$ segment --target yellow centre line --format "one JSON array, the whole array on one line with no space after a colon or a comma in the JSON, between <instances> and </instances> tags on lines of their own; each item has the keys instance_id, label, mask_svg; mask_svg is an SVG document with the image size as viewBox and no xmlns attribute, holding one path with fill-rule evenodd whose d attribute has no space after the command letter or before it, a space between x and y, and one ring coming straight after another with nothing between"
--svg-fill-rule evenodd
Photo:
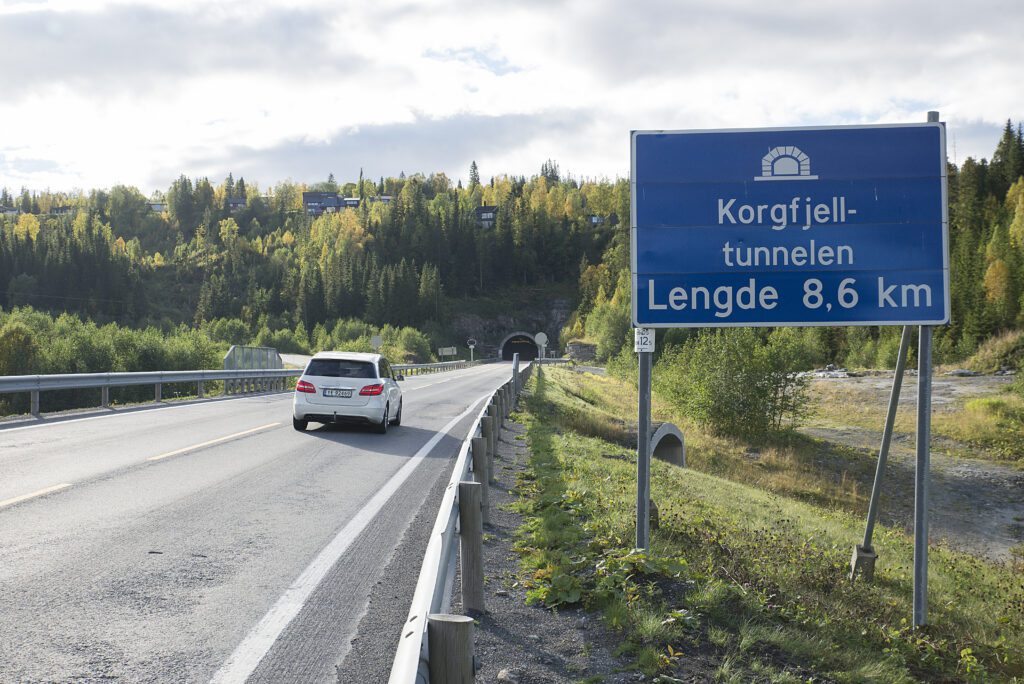
<instances>
[{"instance_id":1,"label":"yellow centre line","mask_svg":"<svg viewBox=\"0 0 1024 684\"><path fill-rule=\"evenodd\" d=\"M217 444L261 431L281 425L279 421L254 428L198 444L193 445L169 452L155 456L149 457L147 461L156 461Z\"/></svg>"},{"instance_id":2,"label":"yellow centre line","mask_svg":"<svg viewBox=\"0 0 1024 684\"><path fill-rule=\"evenodd\" d=\"M0 508L6 507L34 498L42 496L68 488L72 486L70 483L66 483L56 485L24 495L0 501Z\"/></svg>"}]
</instances>

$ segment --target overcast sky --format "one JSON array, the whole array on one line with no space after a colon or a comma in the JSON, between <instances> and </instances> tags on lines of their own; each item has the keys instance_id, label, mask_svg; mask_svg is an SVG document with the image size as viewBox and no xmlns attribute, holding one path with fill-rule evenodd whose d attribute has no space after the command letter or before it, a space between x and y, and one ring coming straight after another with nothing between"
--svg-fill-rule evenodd
<instances>
[{"instance_id":1,"label":"overcast sky","mask_svg":"<svg viewBox=\"0 0 1024 684\"><path fill-rule=\"evenodd\" d=\"M464 180L474 158L484 179L499 173L535 175L548 157L577 177L618 177L629 173L629 130L781 126L924 121L927 109L938 109L948 124L950 158L990 157L1006 118L1024 120L1024 3L1019 0L844 1L816 0L482 0L462 1L376 0L360 3L323 0L165 1L0 0L0 186L60 190L133 184L146 193L165 189L178 174L222 180L229 171L266 187L283 179L314 183L332 172L341 180L354 180L362 167L367 177L441 171Z\"/></svg>"}]
</instances>

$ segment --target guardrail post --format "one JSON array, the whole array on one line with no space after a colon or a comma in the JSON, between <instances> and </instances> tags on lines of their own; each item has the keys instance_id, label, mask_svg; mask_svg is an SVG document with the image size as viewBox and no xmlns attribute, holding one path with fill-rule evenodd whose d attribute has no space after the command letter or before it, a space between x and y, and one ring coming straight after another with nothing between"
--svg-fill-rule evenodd
<instances>
[{"instance_id":1,"label":"guardrail post","mask_svg":"<svg viewBox=\"0 0 1024 684\"><path fill-rule=\"evenodd\" d=\"M493 478L489 450L488 440L483 437L473 438L471 443L473 470L476 479L482 486L481 495L482 523L486 525L490 523L489 514L489 486Z\"/></svg>"},{"instance_id":2,"label":"guardrail post","mask_svg":"<svg viewBox=\"0 0 1024 684\"><path fill-rule=\"evenodd\" d=\"M155 383L154 402L158 403L162 401L162 383Z\"/></svg>"},{"instance_id":3,"label":"guardrail post","mask_svg":"<svg viewBox=\"0 0 1024 684\"><path fill-rule=\"evenodd\" d=\"M197 395L200 399L204 398L205 394L204 380L199 380L197 383Z\"/></svg>"},{"instance_id":4,"label":"guardrail post","mask_svg":"<svg viewBox=\"0 0 1024 684\"><path fill-rule=\"evenodd\" d=\"M101 408L109 408L109 386L102 386L101 389Z\"/></svg>"},{"instance_id":5,"label":"guardrail post","mask_svg":"<svg viewBox=\"0 0 1024 684\"><path fill-rule=\"evenodd\" d=\"M483 416L481 419L481 431L483 436L487 441L489 454L493 457L496 453L495 449L496 445L494 425L493 417L489 416Z\"/></svg>"},{"instance_id":6,"label":"guardrail post","mask_svg":"<svg viewBox=\"0 0 1024 684\"><path fill-rule=\"evenodd\" d=\"M30 411L32 415L38 418L40 415L40 394L38 390L34 390L30 392Z\"/></svg>"},{"instance_id":7,"label":"guardrail post","mask_svg":"<svg viewBox=\"0 0 1024 684\"><path fill-rule=\"evenodd\" d=\"M467 614L481 613L485 610L483 594L482 529L481 483L461 481L458 488L459 501L461 574L463 607Z\"/></svg>"},{"instance_id":8,"label":"guardrail post","mask_svg":"<svg viewBox=\"0 0 1024 684\"><path fill-rule=\"evenodd\" d=\"M429 668L430 681L457 684L474 682L474 662L473 637L474 619L468 616L441 614L430 614L428 618Z\"/></svg>"}]
</instances>

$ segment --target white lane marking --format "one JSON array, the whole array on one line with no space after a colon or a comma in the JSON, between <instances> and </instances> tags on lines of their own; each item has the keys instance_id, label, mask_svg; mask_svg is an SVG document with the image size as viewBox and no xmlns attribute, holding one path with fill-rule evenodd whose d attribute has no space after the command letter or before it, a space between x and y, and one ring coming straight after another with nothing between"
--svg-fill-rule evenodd
<instances>
[{"instance_id":1,"label":"white lane marking","mask_svg":"<svg viewBox=\"0 0 1024 684\"><path fill-rule=\"evenodd\" d=\"M321 551L249 633L211 679L211 684L244 683L255 670L281 634L302 609L310 596L329 571L357 537L378 514L392 496L444 436L462 420L471 414L490 393L473 402L471 406L443 427L398 471L388 481Z\"/></svg>"},{"instance_id":2,"label":"white lane marking","mask_svg":"<svg viewBox=\"0 0 1024 684\"><path fill-rule=\"evenodd\" d=\"M244 431L211 440L147 458L148 461L158 461L173 456L189 452L261 431L281 425L281 422L274 422Z\"/></svg>"},{"instance_id":3,"label":"white lane marking","mask_svg":"<svg viewBox=\"0 0 1024 684\"><path fill-rule=\"evenodd\" d=\"M0 508L4 508L30 499L42 496L69 488L73 485L69 483L64 483L56 485L24 495L0 501Z\"/></svg>"}]
</instances>

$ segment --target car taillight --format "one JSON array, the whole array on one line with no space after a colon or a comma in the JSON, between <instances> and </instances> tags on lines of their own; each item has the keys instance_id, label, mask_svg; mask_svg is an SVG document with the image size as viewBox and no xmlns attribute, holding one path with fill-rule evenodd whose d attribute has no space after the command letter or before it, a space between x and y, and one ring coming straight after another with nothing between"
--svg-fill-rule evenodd
<instances>
[{"instance_id":1,"label":"car taillight","mask_svg":"<svg viewBox=\"0 0 1024 684\"><path fill-rule=\"evenodd\" d=\"M316 389L314 385L308 382L303 380L299 380L296 385L296 391L306 393L316 393Z\"/></svg>"},{"instance_id":2,"label":"car taillight","mask_svg":"<svg viewBox=\"0 0 1024 684\"><path fill-rule=\"evenodd\" d=\"M379 395L383 392L384 386L383 384L375 384L371 385L368 385L362 388L359 393L362 396L375 396Z\"/></svg>"}]
</instances>

